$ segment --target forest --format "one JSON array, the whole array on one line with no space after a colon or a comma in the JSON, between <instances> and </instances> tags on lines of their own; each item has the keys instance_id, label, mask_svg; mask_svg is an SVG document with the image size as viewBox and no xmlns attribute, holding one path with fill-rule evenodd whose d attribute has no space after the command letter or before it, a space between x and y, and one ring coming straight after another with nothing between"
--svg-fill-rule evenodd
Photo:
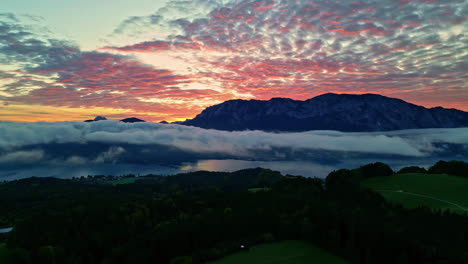
<instances>
[{"instance_id":1,"label":"forest","mask_svg":"<svg viewBox=\"0 0 468 264\"><path fill-rule=\"evenodd\" d=\"M377 162L352 170L344 169L331 172L326 179L286 175L267 169L248 169L230 173L204 171L167 176L150 175L139 177L131 175L121 178L101 175L69 179L45 178L31 178L0 183L0 227L15 227L10 233L0 235L0 244L5 243L6 251L4 258L8 264L65 263L153 263L186 264L205 263L238 251L241 244L248 246L283 240L305 240L353 263L410 263L414 264L439 263L468 263L468 215L422 207L410 209L388 202L378 193L358 184L364 179L411 172L448 174L468 177L468 163L457 161L439 161L427 170L419 167L406 167L395 173L387 164Z\"/></svg>"}]
</instances>

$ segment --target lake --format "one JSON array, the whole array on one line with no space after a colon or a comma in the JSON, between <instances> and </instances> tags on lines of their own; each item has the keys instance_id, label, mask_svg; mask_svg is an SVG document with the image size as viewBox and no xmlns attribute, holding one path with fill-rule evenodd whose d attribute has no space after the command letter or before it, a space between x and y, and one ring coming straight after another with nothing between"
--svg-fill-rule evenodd
<instances>
[{"instance_id":1,"label":"lake","mask_svg":"<svg viewBox=\"0 0 468 264\"><path fill-rule=\"evenodd\" d=\"M349 158L336 163L320 163L312 161L259 161L251 160L219 159L201 160L193 162L184 162L177 164L104 164L92 164L72 166L44 166L13 168L0 168L0 181L7 181L35 176L42 177L70 178L91 175L110 175L119 176L131 174L138 175L156 174L159 175L170 175L179 173L203 170L210 171L234 171L249 168L261 167L279 171L283 174L298 175L309 177L315 177L324 178L333 170L344 168L352 169L366 164L379 161L388 163L395 171L405 166L417 166L428 167L438 161L440 158L421 158L417 159L403 158L386 159L378 158L374 159L370 158L361 159ZM455 159L468 161L466 158L452 157L454 158L445 158L445 160Z\"/></svg>"}]
</instances>

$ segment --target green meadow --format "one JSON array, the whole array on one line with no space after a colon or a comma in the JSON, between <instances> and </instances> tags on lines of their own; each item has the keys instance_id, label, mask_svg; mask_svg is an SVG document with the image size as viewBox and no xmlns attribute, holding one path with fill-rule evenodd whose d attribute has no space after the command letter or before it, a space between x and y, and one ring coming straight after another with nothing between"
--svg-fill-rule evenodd
<instances>
[{"instance_id":1,"label":"green meadow","mask_svg":"<svg viewBox=\"0 0 468 264\"><path fill-rule=\"evenodd\" d=\"M130 184L134 183L137 179L136 177L124 177L114 180L108 182L113 185L126 184Z\"/></svg>"},{"instance_id":2,"label":"green meadow","mask_svg":"<svg viewBox=\"0 0 468 264\"><path fill-rule=\"evenodd\" d=\"M306 242L293 240L295 241L284 241L268 244L264 244L256 246L247 251L243 251L238 253L233 254L216 261L207 264L290 264L344 264L349 263L344 260L329 253Z\"/></svg>"},{"instance_id":3,"label":"green meadow","mask_svg":"<svg viewBox=\"0 0 468 264\"><path fill-rule=\"evenodd\" d=\"M361 183L365 186L371 188L381 193L384 197L390 201L404 205L405 207L412 208L420 206L425 206L437 209L448 209L463 213L468 209L468 178L443 174L430 174L413 173L409 174L395 174L391 176L370 178Z\"/></svg>"}]
</instances>

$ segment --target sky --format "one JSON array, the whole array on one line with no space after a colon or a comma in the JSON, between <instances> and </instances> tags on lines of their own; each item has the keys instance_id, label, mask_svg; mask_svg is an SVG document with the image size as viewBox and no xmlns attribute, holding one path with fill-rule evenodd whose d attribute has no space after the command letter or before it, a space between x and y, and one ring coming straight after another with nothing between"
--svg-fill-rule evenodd
<instances>
[{"instance_id":1,"label":"sky","mask_svg":"<svg viewBox=\"0 0 468 264\"><path fill-rule=\"evenodd\" d=\"M303 100L325 93L375 93L397 98L428 107L440 106L468 111L468 2L463 0L363 0L359 1L305 0L177 0L160 1L140 0L131 1L3 0L0 9L0 120L24 122L47 121L79 121L101 115L111 119L134 116L150 121L176 121L191 118L208 106L232 99L254 99L267 100L274 97L284 97Z\"/></svg>"}]
</instances>

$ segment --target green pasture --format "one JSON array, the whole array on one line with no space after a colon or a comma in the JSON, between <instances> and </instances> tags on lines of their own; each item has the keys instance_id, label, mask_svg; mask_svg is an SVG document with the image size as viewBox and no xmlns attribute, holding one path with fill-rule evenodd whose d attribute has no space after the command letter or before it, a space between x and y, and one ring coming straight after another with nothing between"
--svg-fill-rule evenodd
<instances>
[{"instance_id":1,"label":"green pasture","mask_svg":"<svg viewBox=\"0 0 468 264\"><path fill-rule=\"evenodd\" d=\"M411 208L421 206L425 206L437 209L449 209L463 213L468 209L468 178L443 174L427 174L414 173L410 174L396 174L391 176L370 178L361 183L365 186L371 188L381 193L384 197L390 201L402 204L406 207Z\"/></svg>"}]
</instances>

